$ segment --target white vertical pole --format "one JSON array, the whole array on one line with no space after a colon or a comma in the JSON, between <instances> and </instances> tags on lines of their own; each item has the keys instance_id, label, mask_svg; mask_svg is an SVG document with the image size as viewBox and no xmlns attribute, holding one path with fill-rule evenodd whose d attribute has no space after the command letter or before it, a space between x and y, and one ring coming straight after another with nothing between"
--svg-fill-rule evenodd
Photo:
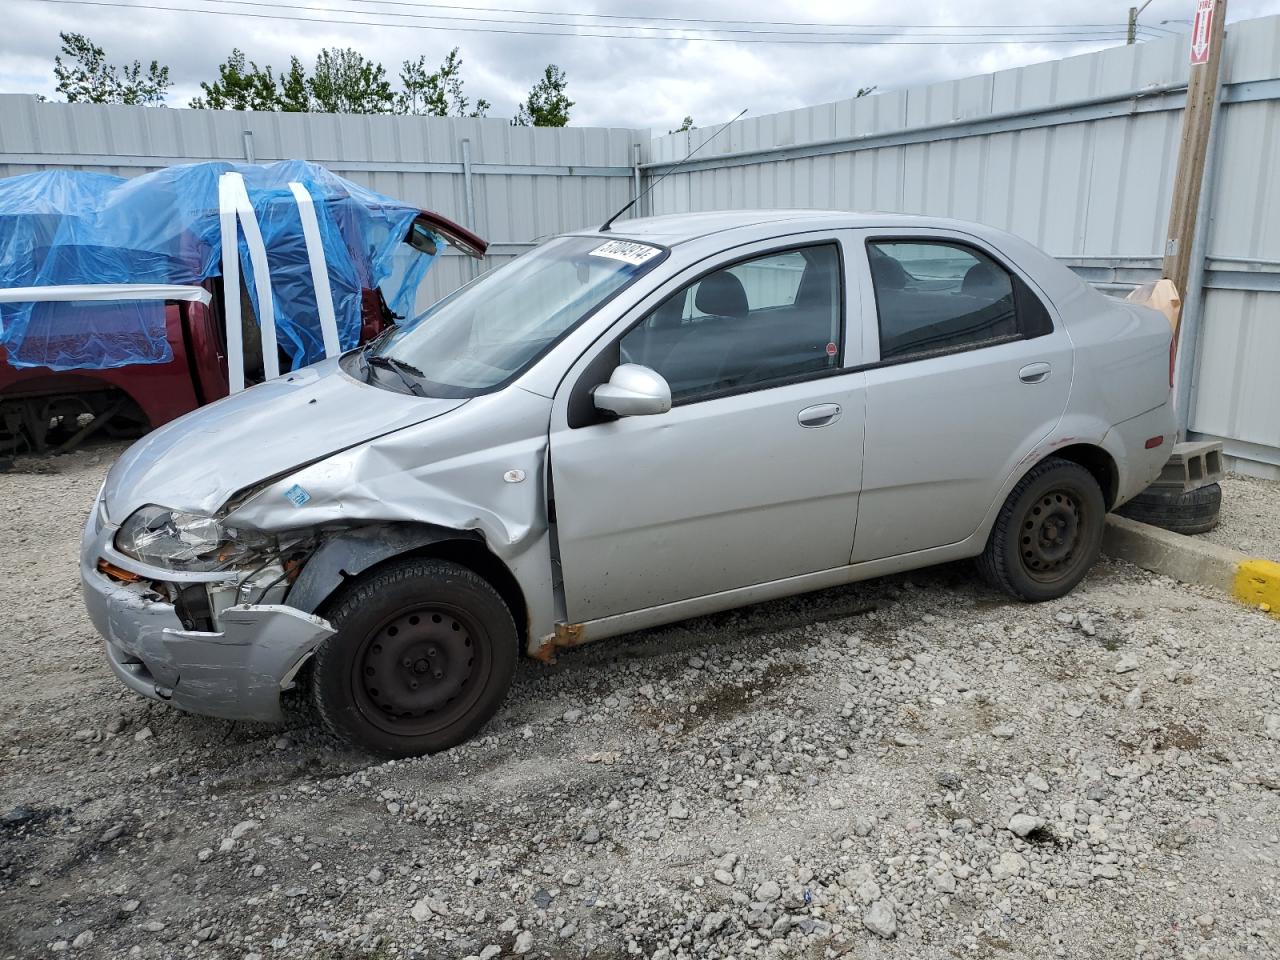
<instances>
[{"instance_id":1,"label":"white vertical pole","mask_svg":"<svg viewBox=\"0 0 1280 960\"><path fill-rule=\"evenodd\" d=\"M235 201L236 210L245 238L253 271L258 303L265 379L274 379L280 375L274 315L274 305L264 241L241 174L229 171L222 176L227 181L230 195Z\"/></svg>"},{"instance_id":2,"label":"white vertical pole","mask_svg":"<svg viewBox=\"0 0 1280 960\"><path fill-rule=\"evenodd\" d=\"M289 187L298 205L300 219L304 235L326 357L330 358L338 355L341 351L336 323L336 315L324 251L321 240L313 199L304 185L298 182L290 182Z\"/></svg>"},{"instance_id":3,"label":"white vertical pole","mask_svg":"<svg viewBox=\"0 0 1280 960\"><path fill-rule=\"evenodd\" d=\"M633 199L638 201L641 194L641 171L640 167L641 159L641 145L638 143L633 143L633 162L632 166L633 180ZM637 201L636 210L636 217L644 215Z\"/></svg>"},{"instance_id":4,"label":"white vertical pole","mask_svg":"<svg viewBox=\"0 0 1280 960\"><path fill-rule=\"evenodd\" d=\"M476 231L476 215L470 142L469 138L463 138L460 144L463 167L464 189L464 208L466 212L466 219L465 226L472 231ZM479 272L478 262L473 258L468 258L468 271L473 279Z\"/></svg>"},{"instance_id":5,"label":"white vertical pole","mask_svg":"<svg viewBox=\"0 0 1280 960\"><path fill-rule=\"evenodd\" d=\"M222 255L223 301L226 331L229 390L232 394L242 391L245 385L240 288L240 274L237 243L237 227L236 204L227 178L230 174L223 174L218 183L220 229Z\"/></svg>"}]
</instances>

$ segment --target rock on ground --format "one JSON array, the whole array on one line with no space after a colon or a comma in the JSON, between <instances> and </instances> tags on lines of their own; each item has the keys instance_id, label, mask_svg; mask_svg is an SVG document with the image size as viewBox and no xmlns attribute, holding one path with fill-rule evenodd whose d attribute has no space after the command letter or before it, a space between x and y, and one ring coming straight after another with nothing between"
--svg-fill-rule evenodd
<instances>
[{"instance_id":1,"label":"rock on ground","mask_svg":"<svg viewBox=\"0 0 1280 960\"><path fill-rule=\"evenodd\" d=\"M1201 591L1106 560L1066 599L1032 606L1008 600L978 584L965 564L891 577L674 625L564 653L553 667L526 661L500 714L469 744L433 757L387 763L343 748L319 733L296 697L281 728L192 717L132 695L113 678L78 598L78 531L114 452L100 447L54 460L19 459L0 487L0 960L41 956L306 960L347 957L749 958L874 956L915 960L1015 956L1079 959L1280 956L1280 622Z\"/></svg>"}]
</instances>

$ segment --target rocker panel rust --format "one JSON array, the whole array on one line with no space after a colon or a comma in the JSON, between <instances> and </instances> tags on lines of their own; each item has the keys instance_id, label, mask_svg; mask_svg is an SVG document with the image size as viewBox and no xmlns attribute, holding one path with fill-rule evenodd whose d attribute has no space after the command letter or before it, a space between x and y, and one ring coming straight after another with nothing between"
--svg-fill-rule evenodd
<instances>
[{"instance_id":1,"label":"rocker panel rust","mask_svg":"<svg viewBox=\"0 0 1280 960\"><path fill-rule=\"evenodd\" d=\"M545 663L551 663L555 661L555 654L558 649L564 649L576 647L587 641L584 635L584 623L557 623L553 634L543 638L538 646L530 651L531 656Z\"/></svg>"}]
</instances>

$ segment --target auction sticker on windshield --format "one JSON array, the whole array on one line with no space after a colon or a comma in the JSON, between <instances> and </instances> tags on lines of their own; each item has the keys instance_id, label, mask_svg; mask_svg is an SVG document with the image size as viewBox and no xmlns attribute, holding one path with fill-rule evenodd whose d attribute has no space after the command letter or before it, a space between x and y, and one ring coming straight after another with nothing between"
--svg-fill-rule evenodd
<instances>
[{"instance_id":1,"label":"auction sticker on windshield","mask_svg":"<svg viewBox=\"0 0 1280 960\"><path fill-rule=\"evenodd\" d=\"M635 265L639 265L656 256L661 252L660 248L629 241L613 240L604 243L589 253L593 256L602 257L621 261Z\"/></svg>"}]
</instances>

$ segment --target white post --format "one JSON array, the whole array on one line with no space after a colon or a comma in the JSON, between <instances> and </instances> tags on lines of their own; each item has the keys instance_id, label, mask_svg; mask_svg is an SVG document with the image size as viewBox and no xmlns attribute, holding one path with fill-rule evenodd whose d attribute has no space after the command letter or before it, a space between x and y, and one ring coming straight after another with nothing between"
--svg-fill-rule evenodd
<instances>
[{"instance_id":1,"label":"white post","mask_svg":"<svg viewBox=\"0 0 1280 960\"><path fill-rule=\"evenodd\" d=\"M241 174L229 171L220 177L220 199L223 185L226 184L226 199L232 203L234 214L243 229L254 274L254 283L257 295L265 379L273 379L280 376L274 314L274 304L264 241ZM226 231L224 218L224 282L227 276ZM238 257L233 227L232 236L233 258ZM243 355L240 364L240 389L243 389ZM238 259L236 265L237 315L239 270ZM229 350L228 363L232 363Z\"/></svg>"},{"instance_id":2,"label":"white post","mask_svg":"<svg viewBox=\"0 0 1280 960\"><path fill-rule=\"evenodd\" d=\"M289 187L298 205L319 317L326 358L337 356L341 351L336 323L336 313L313 199L304 185L298 182L290 182Z\"/></svg>"},{"instance_id":3,"label":"white post","mask_svg":"<svg viewBox=\"0 0 1280 960\"><path fill-rule=\"evenodd\" d=\"M245 386L244 363L241 318L240 273L238 256L236 204L227 178L231 174L223 174L218 183L220 227L222 255L223 301L226 331L229 392L233 394L242 391Z\"/></svg>"}]
</instances>

